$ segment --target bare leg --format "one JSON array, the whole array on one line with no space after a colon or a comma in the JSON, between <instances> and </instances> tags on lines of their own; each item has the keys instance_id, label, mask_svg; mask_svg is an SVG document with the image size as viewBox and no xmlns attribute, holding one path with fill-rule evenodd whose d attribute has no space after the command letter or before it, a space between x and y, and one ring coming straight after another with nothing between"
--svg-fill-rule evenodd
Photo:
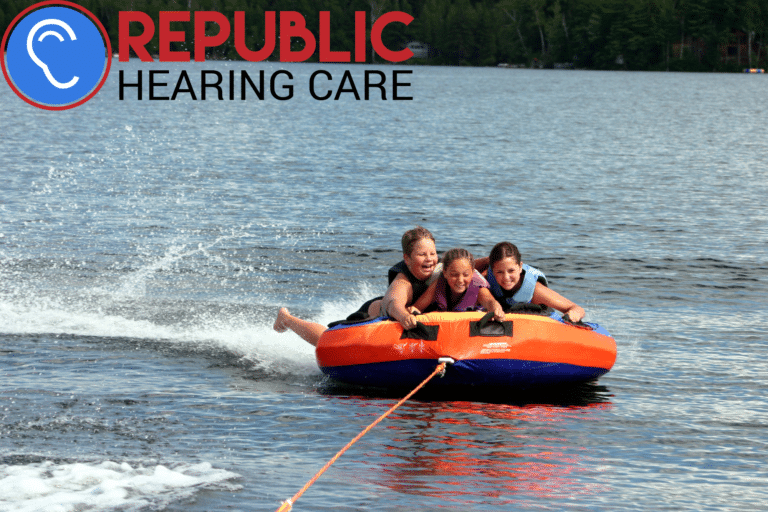
<instances>
[{"instance_id":1,"label":"bare leg","mask_svg":"<svg viewBox=\"0 0 768 512\"><path fill-rule=\"evenodd\" d=\"M374 300L369 306L368 310L368 314L369 318L375 318L379 316L380 316L380 308L382 301L380 300Z\"/></svg>"},{"instance_id":2,"label":"bare leg","mask_svg":"<svg viewBox=\"0 0 768 512\"><path fill-rule=\"evenodd\" d=\"M290 314L286 308L281 308L279 311L273 327L276 332L284 332L288 329L293 331L306 341L316 347L321 334L327 329L324 325L304 320Z\"/></svg>"}]
</instances>

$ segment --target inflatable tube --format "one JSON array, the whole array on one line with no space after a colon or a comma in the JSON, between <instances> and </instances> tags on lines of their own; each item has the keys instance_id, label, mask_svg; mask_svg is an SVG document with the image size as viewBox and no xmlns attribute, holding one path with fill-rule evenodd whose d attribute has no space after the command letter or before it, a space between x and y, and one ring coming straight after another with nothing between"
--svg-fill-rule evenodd
<instances>
[{"instance_id":1,"label":"inflatable tube","mask_svg":"<svg viewBox=\"0 0 768 512\"><path fill-rule=\"evenodd\" d=\"M576 325L565 322L555 313L549 316L521 313L508 313L502 323L489 321L485 312L435 312L417 316L419 327L404 332L399 323L383 317L359 323L334 325L322 334L316 348L317 363L321 370L333 379L350 384L391 388L412 388L433 371L441 357L451 357L455 362L449 366L443 378L433 380L430 386L485 386L522 387L574 383L596 379L610 370L616 359L616 342L605 329L596 324L588 323Z\"/></svg>"}]
</instances>

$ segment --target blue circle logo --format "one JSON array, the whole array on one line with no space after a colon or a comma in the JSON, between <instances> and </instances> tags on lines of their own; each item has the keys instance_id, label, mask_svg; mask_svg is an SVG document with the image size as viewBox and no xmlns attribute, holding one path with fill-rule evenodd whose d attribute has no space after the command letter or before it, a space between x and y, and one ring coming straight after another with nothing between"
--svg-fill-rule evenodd
<instances>
[{"instance_id":1,"label":"blue circle logo","mask_svg":"<svg viewBox=\"0 0 768 512\"><path fill-rule=\"evenodd\" d=\"M3 61L3 72L9 85L22 99L35 106L51 110L62 110L78 106L94 96L106 80L111 64L111 47L108 36L102 25L90 11L68 1L50 0L34 5L22 12L9 26L3 38L2 47L6 51Z\"/></svg>"}]
</instances>

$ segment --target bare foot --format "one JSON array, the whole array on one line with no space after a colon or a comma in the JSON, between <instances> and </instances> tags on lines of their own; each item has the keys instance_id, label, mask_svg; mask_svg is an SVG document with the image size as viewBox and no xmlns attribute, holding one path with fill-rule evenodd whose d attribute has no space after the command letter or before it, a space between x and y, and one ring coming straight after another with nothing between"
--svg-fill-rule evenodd
<instances>
[{"instance_id":1,"label":"bare foot","mask_svg":"<svg viewBox=\"0 0 768 512\"><path fill-rule=\"evenodd\" d=\"M290 314L287 309L283 307L278 312L277 317L273 326L273 329L278 332L281 333L285 332L288 328L285 324L286 319Z\"/></svg>"}]
</instances>

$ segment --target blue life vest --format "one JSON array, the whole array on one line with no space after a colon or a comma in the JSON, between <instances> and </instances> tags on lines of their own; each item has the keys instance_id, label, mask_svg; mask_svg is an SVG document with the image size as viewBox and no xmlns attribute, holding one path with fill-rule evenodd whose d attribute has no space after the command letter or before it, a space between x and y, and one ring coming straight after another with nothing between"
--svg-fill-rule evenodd
<instances>
[{"instance_id":1,"label":"blue life vest","mask_svg":"<svg viewBox=\"0 0 768 512\"><path fill-rule=\"evenodd\" d=\"M434 305L437 311L450 311L457 312L474 311L478 310L477 301L480 288L487 288L488 284L481 274L475 271L468 287L458 304L449 310L448 299L450 295L450 291L446 278L441 274L438 279L438 283L435 290Z\"/></svg>"},{"instance_id":2,"label":"blue life vest","mask_svg":"<svg viewBox=\"0 0 768 512\"><path fill-rule=\"evenodd\" d=\"M516 303L530 303L534 294L536 283L541 282L544 286L548 286L547 280L544 274L537 269L526 264L522 264L521 282L518 290L512 294L502 288L496 280L491 268L489 267L486 278L490 286L490 290L493 295L500 303L505 310Z\"/></svg>"}]
</instances>

